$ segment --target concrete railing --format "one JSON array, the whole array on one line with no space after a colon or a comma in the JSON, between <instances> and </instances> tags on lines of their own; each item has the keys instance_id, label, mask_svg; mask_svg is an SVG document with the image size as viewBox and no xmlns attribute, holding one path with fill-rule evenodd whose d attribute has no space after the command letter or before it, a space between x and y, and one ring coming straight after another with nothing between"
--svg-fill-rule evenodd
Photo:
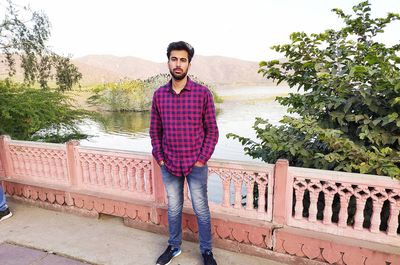
<instances>
[{"instance_id":1,"label":"concrete railing","mask_svg":"<svg viewBox=\"0 0 400 265\"><path fill-rule=\"evenodd\" d=\"M400 246L400 229L399 225L400 219L399 213L400 209L400 182L389 178L371 175L359 174L320 170L313 170L302 168L289 167L287 178L289 196L293 194L293 198L288 200L293 203L286 206L287 216L287 225L297 227L349 237Z\"/></svg>"},{"instance_id":2,"label":"concrete railing","mask_svg":"<svg viewBox=\"0 0 400 265\"><path fill-rule=\"evenodd\" d=\"M211 213L244 223L272 227L271 232L261 235L259 230L248 228L247 232L236 230L233 225L231 231L222 225L215 228L220 238L272 248L278 241L271 236L275 228L293 227L327 234L336 235L396 246L400 246L400 182L386 177L290 167L286 160L278 160L276 164L253 163L219 160L210 160L208 164L209 168L209 177L220 183L217 202L210 201ZM166 209L166 195L162 181L160 169L150 153L126 152L104 149L83 147L76 141L71 141L66 144L51 144L32 142L15 141L6 136L0 136L0 177L7 182L38 187L45 187L74 194L85 194L128 202L134 200L150 206L149 221L157 225L163 222L159 209ZM67 205L79 207L85 203L83 198L63 196L55 193L50 198L50 202L60 198L60 202L66 201ZM138 210L128 213L128 207L122 211L118 205L114 205L114 211L120 210L122 216L133 216L140 215ZM191 208L190 198L187 186L185 184L185 209ZM98 206L98 202L93 201L85 208L90 209L97 207L105 210L106 206ZM33 197L42 196L45 201L47 195L40 194ZM21 193L29 193L25 188ZM191 220L186 224L191 226Z\"/></svg>"}]
</instances>

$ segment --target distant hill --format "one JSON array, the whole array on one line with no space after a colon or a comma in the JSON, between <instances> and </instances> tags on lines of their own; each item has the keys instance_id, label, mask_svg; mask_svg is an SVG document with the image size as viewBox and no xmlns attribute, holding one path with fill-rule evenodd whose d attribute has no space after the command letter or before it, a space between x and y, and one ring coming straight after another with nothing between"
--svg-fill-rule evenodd
<instances>
[{"instance_id":1,"label":"distant hill","mask_svg":"<svg viewBox=\"0 0 400 265\"><path fill-rule=\"evenodd\" d=\"M168 73L167 63L158 63L134 57L121 57L110 55L90 55L73 59L72 61L79 69L83 76L81 83L83 85L97 84L107 82L114 82L125 78L132 79L144 79L160 73ZM206 56L196 55L192 62L192 67L189 74L196 76L201 80L207 83L215 85L256 85L271 84L273 81L267 80L257 73L259 67L258 62L254 62L219 56ZM6 69L5 65L0 63L0 77L5 77ZM16 80L21 81L23 78L21 70L17 68Z\"/></svg>"},{"instance_id":2,"label":"distant hill","mask_svg":"<svg viewBox=\"0 0 400 265\"><path fill-rule=\"evenodd\" d=\"M79 58L73 59L73 63L78 66L83 75L82 83L87 84L96 83L114 81L124 78L135 79L145 79L159 73L168 73L167 64L154 62L134 57L119 57L111 55L89 55ZM217 56L206 56L196 55L192 62L192 66L190 73L196 76L201 80L208 83L218 85L257 84L265 84L272 82L267 80L257 73L259 67L257 62L246 61L232 58Z\"/></svg>"}]
</instances>

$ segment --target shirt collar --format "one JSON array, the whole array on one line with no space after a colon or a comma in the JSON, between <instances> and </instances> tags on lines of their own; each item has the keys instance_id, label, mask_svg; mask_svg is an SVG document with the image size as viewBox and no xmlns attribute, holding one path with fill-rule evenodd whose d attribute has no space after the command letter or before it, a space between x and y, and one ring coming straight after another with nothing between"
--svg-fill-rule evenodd
<instances>
[{"instance_id":1,"label":"shirt collar","mask_svg":"<svg viewBox=\"0 0 400 265\"><path fill-rule=\"evenodd\" d=\"M182 90L182 91L185 90L191 91L192 87L193 89L194 83L189 77L188 75L187 79L187 82L185 86ZM169 90L169 91L174 92L172 86L172 79L171 79L168 84Z\"/></svg>"}]
</instances>

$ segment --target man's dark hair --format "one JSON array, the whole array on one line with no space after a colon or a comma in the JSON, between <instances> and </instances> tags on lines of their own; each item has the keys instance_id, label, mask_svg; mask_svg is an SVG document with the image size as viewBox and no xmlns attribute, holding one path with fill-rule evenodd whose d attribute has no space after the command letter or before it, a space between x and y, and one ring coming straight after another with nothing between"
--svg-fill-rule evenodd
<instances>
[{"instance_id":1,"label":"man's dark hair","mask_svg":"<svg viewBox=\"0 0 400 265\"><path fill-rule=\"evenodd\" d=\"M194 55L194 49L191 45L186 42L182 41L177 41L179 42L173 42L169 44L167 50L167 56L169 61L170 55L172 50L183 50L187 51L189 63L190 63Z\"/></svg>"}]
</instances>

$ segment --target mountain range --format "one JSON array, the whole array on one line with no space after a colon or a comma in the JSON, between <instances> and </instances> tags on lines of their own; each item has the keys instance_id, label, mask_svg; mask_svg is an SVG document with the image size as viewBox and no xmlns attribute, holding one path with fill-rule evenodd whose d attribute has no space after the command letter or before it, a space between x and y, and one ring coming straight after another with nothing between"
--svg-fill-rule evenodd
<instances>
[{"instance_id":1,"label":"mountain range","mask_svg":"<svg viewBox=\"0 0 400 265\"><path fill-rule=\"evenodd\" d=\"M72 59L72 63L78 67L83 76L81 83L83 86L109 82L115 82L124 79L144 79L162 73L168 73L167 62L163 63L154 62L135 57L120 57L112 55L89 55ZM273 83L257 72L259 68L259 64L255 62L220 56L205 56L197 55L193 58L191 68L189 73L197 77L204 82L210 84L219 86L228 85L263 85ZM17 67L17 74L14 79L22 81L22 72ZM4 76L6 72L5 65L0 65L0 75Z\"/></svg>"},{"instance_id":2,"label":"mountain range","mask_svg":"<svg viewBox=\"0 0 400 265\"><path fill-rule=\"evenodd\" d=\"M111 55L90 55L73 59L72 61L79 69L83 75L82 84L91 84L105 82L112 82L120 80L124 78L133 79L144 79L160 73L168 73L167 63L158 63L134 57L119 57ZM206 56L196 55L192 61L189 73L197 77L204 82L216 85L223 85L264 84L272 82L257 73L259 66L257 62L246 61L238 59L219 56Z\"/></svg>"}]
</instances>

